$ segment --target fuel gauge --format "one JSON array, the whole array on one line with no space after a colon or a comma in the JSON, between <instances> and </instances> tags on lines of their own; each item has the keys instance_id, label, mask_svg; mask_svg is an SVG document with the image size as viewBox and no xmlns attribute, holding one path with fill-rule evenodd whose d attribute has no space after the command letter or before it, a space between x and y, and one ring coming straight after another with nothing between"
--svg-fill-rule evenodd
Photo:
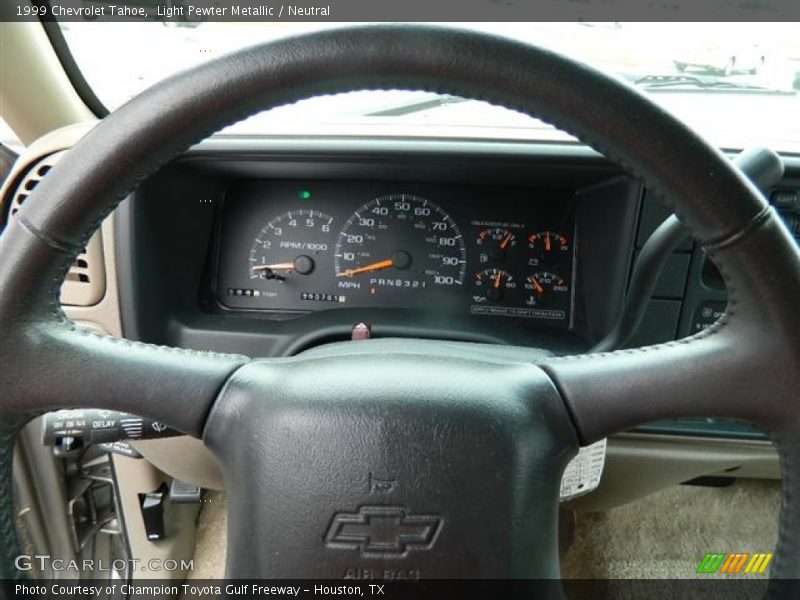
<instances>
[{"instance_id":1,"label":"fuel gauge","mask_svg":"<svg viewBox=\"0 0 800 600\"><path fill-rule=\"evenodd\" d=\"M505 258L508 252L518 244L515 235L507 229L500 227L481 230L475 243L479 250L479 260L481 264L502 262Z\"/></svg>"},{"instance_id":2,"label":"fuel gauge","mask_svg":"<svg viewBox=\"0 0 800 600\"><path fill-rule=\"evenodd\" d=\"M526 299L526 304L533 306L547 306L560 303L560 300L566 297L569 290L566 280L560 276L554 273L546 271L541 271L528 276L525 281L524 287L529 293Z\"/></svg>"}]
</instances>

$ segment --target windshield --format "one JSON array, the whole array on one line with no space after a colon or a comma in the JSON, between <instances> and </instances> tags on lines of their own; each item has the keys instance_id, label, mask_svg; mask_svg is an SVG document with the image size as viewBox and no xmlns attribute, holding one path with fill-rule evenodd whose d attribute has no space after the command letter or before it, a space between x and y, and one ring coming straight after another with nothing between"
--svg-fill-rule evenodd
<instances>
[{"instance_id":1,"label":"windshield","mask_svg":"<svg viewBox=\"0 0 800 600\"><path fill-rule=\"evenodd\" d=\"M795 23L459 23L458 27L467 27L543 46L583 61L636 86L720 147L735 149L761 144L785 151L800 152L800 105L796 91L800 86L800 26ZM222 135L362 136L367 135L518 139L568 141L572 138L533 118L478 102L417 92L392 91L388 92L358 92L310 100L265 112L225 130ZM111 111L154 83L171 74L236 49L293 34L344 25L311 23L248 23L182 22L96 23L69 22L60 26L82 74L100 99Z\"/></svg>"}]
</instances>

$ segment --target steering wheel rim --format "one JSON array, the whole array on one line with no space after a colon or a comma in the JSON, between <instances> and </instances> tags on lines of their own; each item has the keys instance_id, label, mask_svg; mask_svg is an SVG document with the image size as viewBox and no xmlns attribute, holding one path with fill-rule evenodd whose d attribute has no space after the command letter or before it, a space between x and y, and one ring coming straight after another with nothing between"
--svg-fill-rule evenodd
<instances>
[{"instance_id":1,"label":"steering wheel rim","mask_svg":"<svg viewBox=\"0 0 800 600\"><path fill-rule=\"evenodd\" d=\"M579 441L583 445L634 425L669 417L714 416L746 420L769 434L780 454L784 489L777 550L770 575L774 580L800 578L800 413L791 401L800 384L797 304L800 299L800 255L791 235L757 189L715 149L631 87L555 53L500 38L460 30L415 26L380 26L339 29L291 38L234 53L158 83L101 122L60 161L0 238L0 331L0 360L5 366L0 377L0 537L16 541L10 480L13 436L31 418L46 411L89 405L133 412L161 420L205 440L231 470L242 471L242 454L223 439L237 426L257 427L253 418L243 425L240 415L254 409L267 419L284 418L274 400L291 398L291 405L312 394L302 383L314 369L341 368L354 354L384 375L386 363L399 361L407 369L449 368L469 379L469 370L494 368L509 380L506 392L526 418L544 415L549 428L560 432L543 451L552 463L542 470L545 507L536 519L553 514L553 482ZM420 89L484 100L545 119L615 160L673 207L724 276L731 297L724 317L709 330L677 342L639 349L559 358L524 349L515 351L422 341L400 348L382 340L369 344L369 351L342 344L294 358L254 361L242 356L195 352L114 339L78 328L64 317L57 294L69 264L107 215L143 179L191 145L223 127L260 110L325 93L392 88ZM526 435L507 426L507 408L480 402L465 391L470 428L481 410L491 410L516 452ZM19 577L12 564L18 544L3 544L0 577ZM417 389L436 395L438 415L446 421L450 410L444 400L459 402L430 383ZM389 395L406 411L403 378L395 378ZM344 395L346 380L328 372L321 381ZM557 564L534 575L557 576ZM529 576L532 571L510 571L498 575ZM502 485L518 486L517 473ZM552 526L546 550L552 555ZM257 489L266 482L255 475ZM276 392L265 402L265 390Z\"/></svg>"}]
</instances>

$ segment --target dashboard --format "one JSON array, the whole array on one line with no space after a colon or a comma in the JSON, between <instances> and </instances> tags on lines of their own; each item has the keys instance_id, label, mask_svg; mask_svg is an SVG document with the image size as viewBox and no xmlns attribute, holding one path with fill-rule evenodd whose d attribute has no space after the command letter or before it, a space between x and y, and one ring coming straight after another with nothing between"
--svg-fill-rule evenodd
<instances>
[{"instance_id":1,"label":"dashboard","mask_svg":"<svg viewBox=\"0 0 800 600\"><path fill-rule=\"evenodd\" d=\"M97 306L67 307L72 318L82 322L106 322L107 331L143 342L261 357L290 356L324 343L351 339L355 324L369 322L372 337L415 337L495 344L500 356L520 345L556 355L588 352L616 323L636 258L648 236L670 213L639 180L588 148L571 145L458 140L284 139L211 138L153 173L115 212L114 221L104 223L103 241L114 266L105 297ZM709 327L726 307L727 295L723 281L697 245L686 239L669 257L630 348L678 339ZM675 420L638 427L633 436L657 445L669 435L680 447L687 439L730 440L739 457L744 443L762 444L763 434L740 423L711 418ZM770 197L800 237L800 160L786 157L787 175ZM706 465L686 473L706 473Z\"/></svg>"},{"instance_id":2,"label":"dashboard","mask_svg":"<svg viewBox=\"0 0 800 600\"><path fill-rule=\"evenodd\" d=\"M560 354L585 352L613 326L625 293L643 194L641 183L595 153L518 143L397 140L252 140L237 138L207 140L155 173L118 210L117 226L121 316L127 337L155 343L256 356L288 356L320 344L351 339L355 324L369 323L372 337L413 337L532 347Z\"/></svg>"},{"instance_id":3,"label":"dashboard","mask_svg":"<svg viewBox=\"0 0 800 600\"><path fill-rule=\"evenodd\" d=\"M162 168L117 210L116 229L121 320L126 337L151 343L264 357L293 355L320 344L351 339L357 323L369 323L372 337L430 338L533 348L560 356L587 352L615 326L637 256L652 231L670 214L666 207L623 169L586 148L525 143L409 140L253 140L234 138L208 140ZM687 239L669 257L630 348L686 337L712 324L726 307L727 295L722 279L697 245ZM689 419L639 428L648 431L754 439L760 435L741 424L712 419ZM780 189L796 189L792 170Z\"/></svg>"},{"instance_id":4,"label":"dashboard","mask_svg":"<svg viewBox=\"0 0 800 600\"><path fill-rule=\"evenodd\" d=\"M215 297L224 309L297 313L353 307L388 308L411 308L484 317L532 320L539 326L568 330L573 324L577 246L574 194L565 190L516 186L483 186L399 181L242 180L233 182L224 192L218 230Z\"/></svg>"}]
</instances>

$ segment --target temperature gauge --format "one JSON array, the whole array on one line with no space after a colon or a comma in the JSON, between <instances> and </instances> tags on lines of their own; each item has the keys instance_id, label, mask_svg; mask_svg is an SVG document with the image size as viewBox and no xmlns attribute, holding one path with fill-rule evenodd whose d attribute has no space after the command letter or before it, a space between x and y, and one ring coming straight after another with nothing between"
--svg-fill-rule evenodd
<instances>
[{"instance_id":1,"label":"temperature gauge","mask_svg":"<svg viewBox=\"0 0 800 600\"><path fill-rule=\"evenodd\" d=\"M476 288L482 291L485 298L492 302L498 302L502 300L504 296L508 291L516 289L516 284L512 276L502 269L490 268L476 274L474 283Z\"/></svg>"},{"instance_id":2,"label":"temperature gauge","mask_svg":"<svg viewBox=\"0 0 800 600\"><path fill-rule=\"evenodd\" d=\"M481 231L476 241L476 244L480 250L479 259L480 263L485 263L500 262L504 260L508 251L517 245L516 235L504 228L492 228Z\"/></svg>"},{"instance_id":3,"label":"temperature gauge","mask_svg":"<svg viewBox=\"0 0 800 600\"><path fill-rule=\"evenodd\" d=\"M539 271L527 277L524 286L529 293L526 303L532 306L546 306L559 303L559 300L563 298L567 295L569 288L565 279L554 273L545 271Z\"/></svg>"},{"instance_id":4,"label":"temperature gauge","mask_svg":"<svg viewBox=\"0 0 800 600\"><path fill-rule=\"evenodd\" d=\"M533 256L529 259L529 265L536 267L547 264L552 264L558 261L561 256L568 256L570 248L569 241L564 235L550 231L544 231L531 234L527 239L528 247Z\"/></svg>"}]
</instances>

